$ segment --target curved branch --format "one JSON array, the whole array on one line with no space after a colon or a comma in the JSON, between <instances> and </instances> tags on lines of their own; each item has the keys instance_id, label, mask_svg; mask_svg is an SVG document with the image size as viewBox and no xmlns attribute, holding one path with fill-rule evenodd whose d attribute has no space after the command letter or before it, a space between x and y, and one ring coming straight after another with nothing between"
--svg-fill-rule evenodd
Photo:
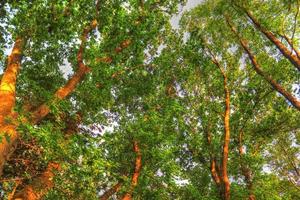
<instances>
[{"instance_id":1,"label":"curved branch","mask_svg":"<svg viewBox=\"0 0 300 200\"><path fill-rule=\"evenodd\" d=\"M217 166L217 162L215 157L214 154L211 142L212 138L211 139L210 125L207 126L205 133L206 131L206 136L208 147L209 145L210 153L210 169L211 175L216 185L219 190L219 191L221 195L221 179L219 169L218 171L219 167Z\"/></svg>"},{"instance_id":2,"label":"curved branch","mask_svg":"<svg viewBox=\"0 0 300 200\"><path fill-rule=\"evenodd\" d=\"M74 91L75 87L80 83L85 76L90 70L89 67L84 64L83 59L83 55L87 39L89 34L92 30L96 28L97 24L97 20L93 20L84 30L81 37L81 44L77 54L77 62L78 68L74 75L71 77L65 85L57 90L54 95L54 101L57 100L61 100L67 97L70 93ZM31 122L35 124L42 120L50 111L50 110L49 106L45 103L44 103L35 110L32 115Z\"/></svg>"},{"instance_id":3,"label":"curved branch","mask_svg":"<svg viewBox=\"0 0 300 200\"><path fill-rule=\"evenodd\" d=\"M76 87L84 78L86 74L90 71L89 67L86 66L83 61L83 56L85 44L85 42L87 39L89 32L93 30L96 26L98 21L94 20L93 21L88 28L86 28L83 32L82 38L82 42L79 50L77 56L78 69L68 82L67 81L66 85L62 87L55 92L54 98L55 99L51 101L66 99L65 98L73 92ZM50 111L50 110L49 106L45 103L40 106L33 112L31 121L35 124L41 121ZM131 40L124 40L115 50L116 53L120 53L131 44ZM110 63L113 61L111 57L103 57L101 58L96 58L96 62L99 62Z\"/></svg>"}]
</instances>

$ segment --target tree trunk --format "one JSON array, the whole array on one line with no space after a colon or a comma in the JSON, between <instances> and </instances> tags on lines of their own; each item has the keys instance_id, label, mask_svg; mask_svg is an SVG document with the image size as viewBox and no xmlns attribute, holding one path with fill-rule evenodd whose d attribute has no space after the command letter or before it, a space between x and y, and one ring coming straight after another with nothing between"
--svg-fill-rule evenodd
<instances>
[{"instance_id":1,"label":"tree trunk","mask_svg":"<svg viewBox=\"0 0 300 200\"><path fill-rule=\"evenodd\" d=\"M16 130L15 119L16 117L13 111L15 105L16 93L16 85L17 75L21 65L22 54L25 41L21 38L17 38L14 45L11 53L8 58L8 62L7 67L2 77L0 87L0 134L1 138L0 143L0 177L2 176L4 164L9 157L15 144L18 137L18 134Z\"/></svg>"},{"instance_id":2,"label":"tree trunk","mask_svg":"<svg viewBox=\"0 0 300 200\"><path fill-rule=\"evenodd\" d=\"M218 67L222 75L223 79L223 84L225 100L224 124L224 138L222 163L221 168L223 188L223 193L222 197L226 200L230 200L230 182L228 177L227 168L228 156L229 152L230 134L230 121L229 123L230 117L230 94L229 89L227 83L227 76L224 70L224 69L218 61L208 46L207 47L208 51L212 58L212 62Z\"/></svg>"},{"instance_id":3,"label":"tree trunk","mask_svg":"<svg viewBox=\"0 0 300 200\"><path fill-rule=\"evenodd\" d=\"M10 142L3 138L0 145L0 177L2 174L3 166L9 155L12 151L12 147L17 139L18 135L16 131L16 126L14 125L4 126L4 117L10 116L13 108L15 104L15 89L16 79L17 73L20 67L22 50L23 45L24 41L18 37L15 44L11 54L8 60L8 65L7 69L4 74L1 82L0 91L0 129L1 135L5 134L10 137ZM77 55L78 67L79 67L77 73L68 81L66 85L58 90L55 95L58 99L62 99L72 92L76 86L80 81L88 70L88 69L83 63L83 55L85 44L88 34L97 24L94 19L89 27L88 27L83 31L82 42L79 51ZM34 124L38 123L41 120L48 114L50 110L47 104L43 103L33 114L33 117L31 121Z\"/></svg>"},{"instance_id":4,"label":"tree trunk","mask_svg":"<svg viewBox=\"0 0 300 200\"><path fill-rule=\"evenodd\" d=\"M132 194L135 187L137 186L138 182L138 178L139 178L142 165L142 155L140 151L139 146L137 142L138 141L134 141L134 151L136 154L135 167L131 182L131 185L128 192L123 196L122 200L131 200L132 198Z\"/></svg>"},{"instance_id":5,"label":"tree trunk","mask_svg":"<svg viewBox=\"0 0 300 200\"><path fill-rule=\"evenodd\" d=\"M237 31L231 22L228 16L225 16L228 24L232 31L237 37L238 38L241 45L245 51L248 55L248 56L251 61L253 67L256 72L270 84L273 88L273 89L277 91L285 97L294 107L300 111L300 101L298 101L296 97L295 97L287 91L270 76L268 75L263 71L262 71L261 67L257 61L256 57L253 55L249 48L246 40L241 38L238 33Z\"/></svg>"},{"instance_id":6,"label":"tree trunk","mask_svg":"<svg viewBox=\"0 0 300 200\"><path fill-rule=\"evenodd\" d=\"M5 71L1 80L0 89L0 125L2 125L4 121L4 118L10 115L11 115L13 109L15 105L16 93L16 85L17 75L21 65L22 54L23 52L24 40L21 38L17 38L14 45L11 53L8 57L8 62L7 67Z\"/></svg>"},{"instance_id":7,"label":"tree trunk","mask_svg":"<svg viewBox=\"0 0 300 200\"><path fill-rule=\"evenodd\" d=\"M17 73L20 67L22 51L24 43L22 39L18 38L16 41L11 54L9 57L7 70L5 72L1 81L0 90L0 134L4 136L1 142L0 147L0 176L2 175L3 167L10 154L13 150L12 148L15 144L16 140L18 139L18 135L16 129L16 125L7 125L3 124L5 117L12 115L12 110L15 104L15 95L16 81ZM88 67L84 65L83 60L83 56L85 45L88 35L97 25L97 21L93 20L89 26L84 29L81 39L82 40L77 56L78 65L78 69L74 76L69 80L65 86L56 91L55 95L55 99L63 99L73 91L78 83L82 80L85 74L89 71ZM50 111L50 109L46 103L43 103L37 110L33 112L32 116L31 123L36 124L46 116ZM5 138L9 137L9 141Z\"/></svg>"},{"instance_id":8,"label":"tree trunk","mask_svg":"<svg viewBox=\"0 0 300 200\"><path fill-rule=\"evenodd\" d=\"M54 187L54 182L53 180L55 175L55 171L59 171L60 169L60 164L52 162L51 162L43 173L38 177L33 180L32 183L26 186L13 197L14 200L38 200L42 198L48 191Z\"/></svg>"},{"instance_id":9,"label":"tree trunk","mask_svg":"<svg viewBox=\"0 0 300 200\"><path fill-rule=\"evenodd\" d=\"M227 86L227 78L224 73L224 82L225 102L225 106L224 125L224 135L225 133L224 140L223 150L222 169L222 176L224 184L224 194L225 200L229 200L230 198L230 183L227 172L227 164L229 151L230 135L230 126L229 122L230 116L230 97L229 90Z\"/></svg>"},{"instance_id":10,"label":"tree trunk","mask_svg":"<svg viewBox=\"0 0 300 200\"><path fill-rule=\"evenodd\" d=\"M273 33L269 31L261 25L257 19L253 16L251 12L245 9L244 10L244 11L253 23L257 29L265 35L278 49L282 54L285 57L300 71L300 59L281 42Z\"/></svg>"}]
</instances>

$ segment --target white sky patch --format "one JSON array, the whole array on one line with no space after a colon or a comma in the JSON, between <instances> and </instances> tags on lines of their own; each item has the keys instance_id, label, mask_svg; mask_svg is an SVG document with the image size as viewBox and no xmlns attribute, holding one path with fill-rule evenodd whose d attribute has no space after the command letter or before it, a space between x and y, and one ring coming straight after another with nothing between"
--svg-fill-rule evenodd
<instances>
[{"instance_id":1,"label":"white sky patch","mask_svg":"<svg viewBox=\"0 0 300 200\"><path fill-rule=\"evenodd\" d=\"M70 61L69 63L67 59L64 59L63 64L64 65L60 65L59 68L63 74L63 77L66 79L68 79L69 75L73 74L73 70Z\"/></svg>"},{"instance_id":2,"label":"white sky patch","mask_svg":"<svg viewBox=\"0 0 300 200\"><path fill-rule=\"evenodd\" d=\"M187 179L182 179L181 177L177 176L175 176L174 179L177 185L181 186L185 186L185 185L189 184L189 180Z\"/></svg>"},{"instance_id":3,"label":"white sky patch","mask_svg":"<svg viewBox=\"0 0 300 200\"><path fill-rule=\"evenodd\" d=\"M188 32L184 32L183 36L183 40L185 44L190 37L190 33Z\"/></svg>"},{"instance_id":4,"label":"white sky patch","mask_svg":"<svg viewBox=\"0 0 300 200\"><path fill-rule=\"evenodd\" d=\"M164 175L164 174L161 169L158 169L156 173L156 176L161 177Z\"/></svg>"},{"instance_id":5,"label":"white sky patch","mask_svg":"<svg viewBox=\"0 0 300 200\"><path fill-rule=\"evenodd\" d=\"M94 34L96 42L99 43L102 39L101 33L100 33L98 29L95 29L95 34Z\"/></svg>"},{"instance_id":6,"label":"white sky patch","mask_svg":"<svg viewBox=\"0 0 300 200\"><path fill-rule=\"evenodd\" d=\"M171 19L171 24L174 30L175 29L179 29L179 22L184 12L189 10L195 7L204 1L202 0L188 0L185 6L180 8L179 7L179 12L176 16L175 14Z\"/></svg>"},{"instance_id":7,"label":"white sky patch","mask_svg":"<svg viewBox=\"0 0 300 200\"><path fill-rule=\"evenodd\" d=\"M272 174L272 171L268 164L264 164L266 165L263 165L263 172L267 174Z\"/></svg>"},{"instance_id":8,"label":"white sky patch","mask_svg":"<svg viewBox=\"0 0 300 200\"><path fill-rule=\"evenodd\" d=\"M131 9L129 8L131 8L130 3L129 3L125 1L122 5L123 8L129 13L131 13Z\"/></svg>"}]
</instances>

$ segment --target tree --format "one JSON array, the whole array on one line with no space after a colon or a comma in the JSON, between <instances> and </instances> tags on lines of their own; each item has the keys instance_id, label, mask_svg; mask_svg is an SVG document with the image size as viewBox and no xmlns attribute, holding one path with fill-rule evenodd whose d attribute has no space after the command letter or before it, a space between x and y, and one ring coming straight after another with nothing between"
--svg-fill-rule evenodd
<instances>
[{"instance_id":1,"label":"tree","mask_svg":"<svg viewBox=\"0 0 300 200\"><path fill-rule=\"evenodd\" d=\"M0 199L199 199L296 199L300 198L299 185L299 95L297 91L299 87L299 1L242 1L206 0L183 14L179 28L175 30L169 19L180 11L185 1L176 0L160 1L74 1L70 0L43 1L22 1L0 2L0 68L2 72L0 88Z\"/></svg>"}]
</instances>

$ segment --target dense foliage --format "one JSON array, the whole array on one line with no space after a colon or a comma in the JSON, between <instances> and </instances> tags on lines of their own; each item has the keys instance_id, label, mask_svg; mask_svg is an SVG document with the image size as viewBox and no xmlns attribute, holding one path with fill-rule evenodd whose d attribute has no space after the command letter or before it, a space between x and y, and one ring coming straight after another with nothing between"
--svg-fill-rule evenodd
<instances>
[{"instance_id":1,"label":"dense foliage","mask_svg":"<svg viewBox=\"0 0 300 200\"><path fill-rule=\"evenodd\" d=\"M171 23L171 19L185 4L185 0L132 0L128 1L84 0L47 0L24 1L7 0L0 2L0 69L1 75L0 94L0 199L17 199L31 200L40 199L110 199L192 199L244 199L255 200L300 199L300 34L300 0L213 0L199 1L199 5L183 13L178 30Z\"/></svg>"}]
</instances>

